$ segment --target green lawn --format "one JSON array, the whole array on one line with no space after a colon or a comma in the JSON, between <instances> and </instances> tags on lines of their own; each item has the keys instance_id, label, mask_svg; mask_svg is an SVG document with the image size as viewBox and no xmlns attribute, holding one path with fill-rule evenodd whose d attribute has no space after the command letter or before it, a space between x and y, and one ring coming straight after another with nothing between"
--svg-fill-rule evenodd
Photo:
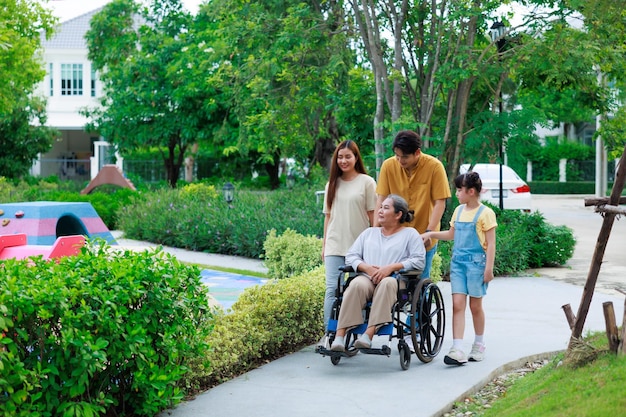
<instances>
[{"instance_id":1,"label":"green lawn","mask_svg":"<svg viewBox=\"0 0 626 417\"><path fill-rule=\"evenodd\" d=\"M475 400L469 401L455 409L454 415L496 417L535 417L540 416L587 417L626 416L626 355L616 355L607 350L608 344L604 332L590 337L587 341L595 349L591 355L576 366L569 363L564 354L560 354L542 368L515 381L501 397L486 406Z\"/></svg>"}]
</instances>

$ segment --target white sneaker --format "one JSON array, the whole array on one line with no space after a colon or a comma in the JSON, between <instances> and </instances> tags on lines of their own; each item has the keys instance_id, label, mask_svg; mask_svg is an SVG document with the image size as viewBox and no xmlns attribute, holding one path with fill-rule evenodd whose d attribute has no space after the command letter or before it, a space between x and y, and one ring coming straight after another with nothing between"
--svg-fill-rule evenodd
<instances>
[{"instance_id":1,"label":"white sneaker","mask_svg":"<svg viewBox=\"0 0 626 417\"><path fill-rule=\"evenodd\" d=\"M484 359L485 345L481 343L473 343L471 351L469 355L469 361L478 362L482 361Z\"/></svg>"},{"instance_id":2,"label":"white sneaker","mask_svg":"<svg viewBox=\"0 0 626 417\"><path fill-rule=\"evenodd\" d=\"M370 349L372 345L372 342L367 334L362 334L357 340L354 344L354 347L358 349Z\"/></svg>"},{"instance_id":3,"label":"white sneaker","mask_svg":"<svg viewBox=\"0 0 626 417\"><path fill-rule=\"evenodd\" d=\"M467 357L464 352L460 350L453 347L449 352L444 358L444 363L448 365L455 365L459 366L468 362Z\"/></svg>"},{"instance_id":4,"label":"white sneaker","mask_svg":"<svg viewBox=\"0 0 626 417\"><path fill-rule=\"evenodd\" d=\"M345 344L343 336L336 336L332 344L330 349L331 351L340 352L345 352L345 348L344 344Z\"/></svg>"}]
</instances>

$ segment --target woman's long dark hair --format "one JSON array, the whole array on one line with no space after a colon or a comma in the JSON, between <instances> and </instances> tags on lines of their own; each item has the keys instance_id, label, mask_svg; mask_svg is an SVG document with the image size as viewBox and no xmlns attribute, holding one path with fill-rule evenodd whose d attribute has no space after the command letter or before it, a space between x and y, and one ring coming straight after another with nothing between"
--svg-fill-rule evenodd
<instances>
[{"instance_id":1,"label":"woman's long dark hair","mask_svg":"<svg viewBox=\"0 0 626 417\"><path fill-rule=\"evenodd\" d=\"M338 182L338 178L342 176L343 172L339 167L337 161L339 151L346 148L350 149L354 155L356 160L355 167L356 171L363 174L367 174L360 152L358 145L353 140L347 140L340 143L336 148L332 157L330 169L329 181L326 199L329 212L330 210L336 194L336 190Z\"/></svg>"}]
</instances>

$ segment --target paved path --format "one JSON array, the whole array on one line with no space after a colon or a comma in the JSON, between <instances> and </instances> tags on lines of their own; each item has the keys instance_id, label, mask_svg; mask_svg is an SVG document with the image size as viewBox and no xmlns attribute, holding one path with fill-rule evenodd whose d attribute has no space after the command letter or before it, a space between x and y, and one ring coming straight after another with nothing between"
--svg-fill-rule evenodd
<instances>
[{"instance_id":1,"label":"paved path","mask_svg":"<svg viewBox=\"0 0 626 417\"><path fill-rule=\"evenodd\" d=\"M446 305L447 317L446 339L442 353L429 364L420 363L414 355L409 371L401 371L395 340L390 357L359 354L352 358L345 358L335 367L328 358L315 353L313 345L272 362L207 391L194 399L162 413L158 417L231 417L235 416L276 417L317 417L328 413L348 417L399 415L405 417L440 416L456 402L476 391L496 376L525 362L567 348L570 332L561 306L569 304L577 311L602 220L592 209L584 207L584 196L535 196L534 205L550 223L567 225L573 229L578 242L573 257L566 266L558 268L544 268L528 272L535 276L498 278L491 284L484 302L487 318L486 340L487 352L485 361L452 368L443 364L443 354L449 349L451 336L450 313L451 300L449 283L440 283ZM626 231L623 220L615 222L585 326L585 332L605 330L602 302L613 301L618 323L623 316L624 298L614 287L626 287L626 257L623 252L626 242ZM227 266L251 270L263 270L263 264L255 260L243 260L219 255L201 254L170 248L164 248L182 260L203 265ZM471 344L471 317L467 312L466 349ZM133 242L121 239L120 244L133 246ZM374 342L379 344L385 342L378 337ZM134 248L142 249L139 241Z\"/></svg>"},{"instance_id":2,"label":"paved path","mask_svg":"<svg viewBox=\"0 0 626 417\"><path fill-rule=\"evenodd\" d=\"M591 262L603 220L600 214L595 212L593 207L584 207L584 199L592 196L576 195L557 196L549 195L534 195L533 200L534 210L540 211L548 222L557 225L565 225L573 229L577 242L573 256L564 267L556 268L544 268L533 271L538 275L584 287L588 275ZM616 288L620 288L626 291L626 219L622 218L614 221L610 237L607 243L605 253L596 286L597 291L612 294L619 294Z\"/></svg>"}]
</instances>

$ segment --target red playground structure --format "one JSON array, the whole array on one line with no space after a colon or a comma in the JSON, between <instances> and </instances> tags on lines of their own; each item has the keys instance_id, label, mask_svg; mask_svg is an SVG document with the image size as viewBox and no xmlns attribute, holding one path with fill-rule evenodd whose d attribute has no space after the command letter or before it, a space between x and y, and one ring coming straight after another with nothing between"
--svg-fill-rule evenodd
<instances>
[{"instance_id":1,"label":"red playground structure","mask_svg":"<svg viewBox=\"0 0 626 417\"><path fill-rule=\"evenodd\" d=\"M33 256L43 255L43 259L49 260L66 256L73 256L79 254L85 243L85 237L81 235L60 236L56 240L53 245L31 245L27 244L27 236L24 232L18 234L4 235L0 235L0 260L9 259L24 259Z\"/></svg>"}]
</instances>

